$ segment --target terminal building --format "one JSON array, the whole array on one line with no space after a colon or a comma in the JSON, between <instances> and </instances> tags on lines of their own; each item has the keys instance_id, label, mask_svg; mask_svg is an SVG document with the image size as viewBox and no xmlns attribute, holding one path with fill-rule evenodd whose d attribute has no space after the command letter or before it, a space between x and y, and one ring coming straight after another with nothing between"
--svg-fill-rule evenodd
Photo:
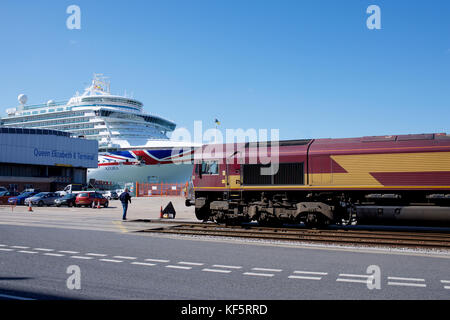
<instances>
[{"instance_id":1,"label":"terminal building","mask_svg":"<svg viewBox=\"0 0 450 320\"><path fill-rule=\"evenodd\" d=\"M26 189L39 189L44 192L61 190L68 184L87 184L87 168L97 168L98 162L98 141L79 138L71 138L70 133L54 130L0 127L0 186L13 191L22 191Z\"/></svg>"}]
</instances>

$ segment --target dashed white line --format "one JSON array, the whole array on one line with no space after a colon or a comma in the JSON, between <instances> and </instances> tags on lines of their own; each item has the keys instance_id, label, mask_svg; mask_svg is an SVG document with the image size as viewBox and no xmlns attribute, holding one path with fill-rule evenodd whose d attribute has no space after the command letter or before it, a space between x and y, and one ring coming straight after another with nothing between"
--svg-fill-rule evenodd
<instances>
[{"instance_id":1,"label":"dashed white line","mask_svg":"<svg viewBox=\"0 0 450 320\"><path fill-rule=\"evenodd\" d=\"M20 253L32 254L36 254L39 252L33 251L19 250L21 251L17 251Z\"/></svg>"},{"instance_id":2,"label":"dashed white line","mask_svg":"<svg viewBox=\"0 0 450 320\"><path fill-rule=\"evenodd\" d=\"M214 265L212 266L218 268L233 269L241 269L242 267L243 266L238 266L222 265Z\"/></svg>"},{"instance_id":3,"label":"dashed white line","mask_svg":"<svg viewBox=\"0 0 450 320\"><path fill-rule=\"evenodd\" d=\"M61 257L65 256L64 254L50 253L45 253L42 255L50 256Z\"/></svg>"},{"instance_id":4,"label":"dashed white line","mask_svg":"<svg viewBox=\"0 0 450 320\"><path fill-rule=\"evenodd\" d=\"M242 274L245 275L254 276L267 277L273 277L274 275L275 274L270 274L258 273L246 272Z\"/></svg>"},{"instance_id":5,"label":"dashed white line","mask_svg":"<svg viewBox=\"0 0 450 320\"><path fill-rule=\"evenodd\" d=\"M290 279L294 279L311 280L320 280L323 278L321 277L315 277L301 276L291 275L287 277Z\"/></svg>"},{"instance_id":6,"label":"dashed white line","mask_svg":"<svg viewBox=\"0 0 450 320\"><path fill-rule=\"evenodd\" d=\"M180 261L182 262L178 262L178 264L186 265L197 266L203 266L204 264L204 263L188 262Z\"/></svg>"},{"instance_id":7,"label":"dashed white line","mask_svg":"<svg viewBox=\"0 0 450 320\"><path fill-rule=\"evenodd\" d=\"M89 260L93 259L93 257L79 256L71 256L71 258L76 259Z\"/></svg>"},{"instance_id":8,"label":"dashed white line","mask_svg":"<svg viewBox=\"0 0 450 320\"><path fill-rule=\"evenodd\" d=\"M297 274L306 274L315 275L319 275L324 276L329 274L325 272L318 272L302 271L295 271L292 273Z\"/></svg>"},{"instance_id":9,"label":"dashed white line","mask_svg":"<svg viewBox=\"0 0 450 320\"><path fill-rule=\"evenodd\" d=\"M29 249L29 247L23 246L11 246L11 248L20 249Z\"/></svg>"},{"instance_id":10,"label":"dashed white line","mask_svg":"<svg viewBox=\"0 0 450 320\"><path fill-rule=\"evenodd\" d=\"M86 253L87 256L101 257L105 257L108 255L106 254L90 253Z\"/></svg>"},{"instance_id":11,"label":"dashed white line","mask_svg":"<svg viewBox=\"0 0 450 320\"><path fill-rule=\"evenodd\" d=\"M124 261L112 259L99 259L99 261L108 262L116 263L120 263Z\"/></svg>"},{"instance_id":12,"label":"dashed white line","mask_svg":"<svg viewBox=\"0 0 450 320\"><path fill-rule=\"evenodd\" d=\"M441 280L439 281L443 284L450 284L450 280ZM449 290L450 290L450 286L444 286L444 289Z\"/></svg>"},{"instance_id":13,"label":"dashed white line","mask_svg":"<svg viewBox=\"0 0 450 320\"><path fill-rule=\"evenodd\" d=\"M281 269L276 269L260 268L252 268L252 270L257 271L273 272L280 272L283 270Z\"/></svg>"},{"instance_id":14,"label":"dashed white line","mask_svg":"<svg viewBox=\"0 0 450 320\"><path fill-rule=\"evenodd\" d=\"M58 252L66 254L79 254L79 252L75 251L58 251Z\"/></svg>"},{"instance_id":15,"label":"dashed white line","mask_svg":"<svg viewBox=\"0 0 450 320\"><path fill-rule=\"evenodd\" d=\"M114 256L114 258L121 259L129 260L133 260L137 259L136 257L122 256Z\"/></svg>"},{"instance_id":16,"label":"dashed white line","mask_svg":"<svg viewBox=\"0 0 450 320\"><path fill-rule=\"evenodd\" d=\"M0 251L5 251L9 252L14 251L14 249L2 248L0 248Z\"/></svg>"},{"instance_id":17,"label":"dashed white line","mask_svg":"<svg viewBox=\"0 0 450 320\"><path fill-rule=\"evenodd\" d=\"M403 286L420 287L426 287L426 284L412 283L394 282L388 282L388 285L395 286Z\"/></svg>"},{"instance_id":18,"label":"dashed white line","mask_svg":"<svg viewBox=\"0 0 450 320\"><path fill-rule=\"evenodd\" d=\"M388 280L396 280L394 281L388 281L388 285L395 286L400 286L419 287L426 287L426 284L424 283L418 283L419 282L425 282L425 279L417 278L413 278L395 277L388 277ZM406 282L395 282L397 281L409 281L416 282L416 283Z\"/></svg>"},{"instance_id":19,"label":"dashed white line","mask_svg":"<svg viewBox=\"0 0 450 320\"><path fill-rule=\"evenodd\" d=\"M53 249L39 248L35 248L32 250L40 251L49 252L56 251Z\"/></svg>"},{"instance_id":20,"label":"dashed white line","mask_svg":"<svg viewBox=\"0 0 450 320\"><path fill-rule=\"evenodd\" d=\"M166 265L168 266L164 266L167 268L180 269L188 270L192 269L192 267L184 266L170 265Z\"/></svg>"},{"instance_id":21,"label":"dashed white line","mask_svg":"<svg viewBox=\"0 0 450 320\"><path fill-rule=\"evenodd\" d=\"M352 274L339 274L339 277L353 277L368 278L370 277L370 275L366 275Z\"/></svg>"},{"instance_id":22,"label":"dashed white line","mask_svg":"<svg viewBox=\"0 0 450 320\"><path fill-rule=\"evenodd\" d=\"M367 284L369 280L370 275L349 274L339 274L338 280L337 278L336 280L337 282L341 282L358 283L362 283ZM361 278L366 278L365 280L351 279L343 279L339 277Z\"/></svg>"},{"instance_id":23,"label":"dashed white line","mask_svg":"<svg viewBox=\"0 0 450 320\"><path fill-rule=\"evenodd\" d=\"M223 273L230 273L233 271L229 270L213 269L208 268L205 268L201 270L207 272Z\"/></svg>"},{"instance_id":24,"label":"dashed white line","mask_svg":"<svg viewBox=\"0 0 450 320\"><path fill-rule=\"evenodd\" d=\"M170 262L170 260L156 259L145 259L145 261L155 262L166 263Z\"/></svg>"},{"instance_id":25,"label":"dashed white line","mask_svg":"<svg viewBox=\"0 0 450 320\"><path fill-rule=\"evenodd\" d=\"M339 278L335 281L339 282L343 282L358 283L362 283L367 284L368 282L368 280L364 280L350 279L343 279Z\"/></svg>"},{"instance_id":26,"label":"dashed white line","mask_svg":"<svg viewBox=\"0 0 450 320\"><path fill-rule=\"evenodd\" d=\"M157 265L152 263L136 262L131 262L131 264L135 265L150 266L154 266Z\"/></svg>"},{"instance_id":27,"label":"dashed white line","mask_svg":"<svg viewBox=\"0 0 450 320\"><path fill-rule=\"evenodd\" d=\"M412 278L395 277L388 277L388 280L392 280L405 281L411 281L424 282L425 280L426 279Z\"/></svg>"}]
</instances>

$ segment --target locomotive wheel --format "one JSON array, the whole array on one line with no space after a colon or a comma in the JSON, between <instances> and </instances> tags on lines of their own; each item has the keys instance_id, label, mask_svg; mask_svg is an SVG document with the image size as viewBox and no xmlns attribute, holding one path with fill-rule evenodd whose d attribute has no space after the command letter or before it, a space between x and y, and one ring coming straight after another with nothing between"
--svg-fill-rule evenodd
<instances>
[{"instance_id":1,"label":"locomotive wheel","mask_svg":"<svg viewBox=\"0 0 450 320\"><path fill-rule=\"evenodd\" d=\"M195 210L195 214L197 219L203 221L207 221L209 217L209 211L203 208L199 209L196 208Z\"/></svg>"}]
</instances>

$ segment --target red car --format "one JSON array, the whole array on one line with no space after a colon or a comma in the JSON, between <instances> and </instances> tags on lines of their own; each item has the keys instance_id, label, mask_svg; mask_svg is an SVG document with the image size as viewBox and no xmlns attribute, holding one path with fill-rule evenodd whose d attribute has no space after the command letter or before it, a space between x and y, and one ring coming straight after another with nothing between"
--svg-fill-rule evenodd
<instances>
[{"instance_id":1,"label":"red car","mask_svg":"<svg viewBox=\"0 0 450 320\"><path fill-rule=\"evenodd\" d=\"M79 194L78 194L75 200L75 204L77 207L86 206L86 207L91 206L97 206L98 202L100 202L100 205L106 208L108 207L109 203L110 202L99 193L95 192L84 192Z\"/></svg>"},{"instance_id":2,"label":"red car","mask_svg":"<svg viewBox=\"0 0 450 320\"><path fill-rule=\"evenodd\" d=\"M20 194L17 192L13 192L4 191L0 192L0 204L8 204L8 200L9 198L18 196Z\"/></svg>"}]
</instances>

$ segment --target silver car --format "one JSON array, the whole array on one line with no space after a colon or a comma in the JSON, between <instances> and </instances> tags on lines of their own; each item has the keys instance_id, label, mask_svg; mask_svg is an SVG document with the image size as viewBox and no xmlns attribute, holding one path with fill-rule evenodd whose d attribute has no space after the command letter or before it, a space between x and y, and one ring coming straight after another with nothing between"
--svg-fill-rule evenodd
<instances>
[{"instance_id":1,"label":"silver car","mask_svg":"<svg viewBox=\"0 0 450 320\"><path fill-rule=\"evenodd\" d=\"M34 196L29 198L25 199L24 203L28 206L31 201L31 205L36 205L41 206L45 205L49 206L54 204L54 200L60 198L60 195L56 193L50 192L41 192Z\"/></svg>"}]
</instances>

